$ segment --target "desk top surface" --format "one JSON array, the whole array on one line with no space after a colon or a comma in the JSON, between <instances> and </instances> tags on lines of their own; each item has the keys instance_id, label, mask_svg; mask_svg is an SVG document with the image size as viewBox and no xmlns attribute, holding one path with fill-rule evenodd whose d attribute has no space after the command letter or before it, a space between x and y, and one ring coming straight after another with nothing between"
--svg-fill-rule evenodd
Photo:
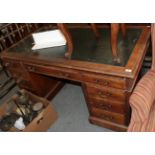
<instances>
[{"instance_id":1,"label":"desk top surface","mask_svg":"<svg viewBox=\"0 0 155 155\"><path fill-rule=\"evenodd\" d=\"M71 60L76 60L86 62L84 61L91 62L102 64L106 64L120 66L125 66L127 62L140 35L142 30L140 29L129 29L128 28L126 37L123 39L121 32L119 33L118 42L118 52L120 60L120 63L115 63L112 58L111 44L110 37L110 30L106 28L104 29L100 29L101 37L98 39L96 39L94 34L91 29L87 28L83 29L78 28L74 29L70 29L70 32L73 39L73 44L74 48ZM43 57L43 59L60 58L64 58L64 54L68 47L64 46L51 48L36 50L31 50L32 47L34 42L32 36L29 36L29 37L20 42L15 46L9 49L8 52L11 52L23 54L39 57Z\"/></svg>"},{"instance_id":2,"label":"desk top surface","mask_svg":"<svg viewBox=\"0 0 155 155\"><path fill-rule=\"evenodd\" d=\"M120 71L130 63L129 60L133 57L132 60L133 62L141 58L136 54L134 55L137 55L137 59L135 59L135 56L133 56L133 51L138 52L134 50L137 47L139 51L140 49L139 56L141 53L141 57L143 57L143 51L141 51L145 49L142 44L146 44L150 36L150 31L147 27L143 29L133 28L128 28L127 30L127 34L124 40L123 39L121 32L119 33L118 42L118 52L120 59L120 63L115 63L112 58L111 44L110 37L110 29L106 28L99 29L101 36L99 39L96 39L94 34L90 28L75 28L69 29L70 32L72 36L73 40L74 49L72 55L71 60L68 60L64 58L64 54L67 49L67 47L65 46L50 48L38 50L33 51L31 48L32 48L34 42L32 37L31 35L21 41L12 47L8 49L5 53L12 54L26 58L32 58L38 60L50 61L54 60L56 62L57 59L59 59L58 63L73 64L74 64L74 61L77 67L78 63L82 67L87 67L95 70L95 68L99 68L100 71L104 71L106 65L109 69L113 67L113 70L119 70L118 67L120 67ZM103 68L101 68L100 69L100 65L102 66L103 64ZM91 65L92 67L89 66Z\"/></svg>"}]
</instances>

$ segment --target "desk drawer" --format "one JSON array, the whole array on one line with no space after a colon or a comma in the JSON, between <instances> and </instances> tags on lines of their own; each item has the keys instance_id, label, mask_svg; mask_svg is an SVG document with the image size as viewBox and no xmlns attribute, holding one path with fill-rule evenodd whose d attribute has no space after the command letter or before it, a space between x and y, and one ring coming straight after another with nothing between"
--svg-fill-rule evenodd
<instances>
[{"instance_id":1,"label":"desk drawer","mask_svg":"<svg viewBox=\"0 0 155 155\"><path fill-rule=\"evenodd\" d=\"M96 117L101 118L107 121L113 122L124 125L126 124L126 116L121 114L114 113L106 111L96 108L91 108L91 112L90 110L91 116L95 116Z\"/></svg>"},{"instance_id":2,"label":"desk drawer","mask_svg":"<svg viewBox=\"0 0 155 155\"><path fill-rule=\"evenodd\" d=\"M113 100L103 100L91 97L92 98L88 98L88 105L89 103L90 107L93 107L108 111L114 112L118 113L125 114L126 110L126 104L125 106L124 102L120 102Z\"/></svg>"},{"instance_id":3,"label":"desk drawer","mask_svg":"<svg viewBox=\"0 0 155 155\"><path fill-rule=\"evenodd\" d=\"M125 78L113 77L108 76L104 75L103 76L99 75L96 75L84 73L83 76L83 78L85 82L89 82L97 84L101 86L105 86L117 88L124 89L126 88L126 83Z\"/></svg>"},{"instance_id":4,"label":"desk drawer","mask_svg":"<svg viewBox=\"0 0 155 155\"><path fill-rule=\"evenodd\" d=\"M21 72L12 72L11 74L14 79L19 86L19 87L30 90L34 90L33 87L33 86L29 78L26 74L24 74Z\"/></svg>"},{"instance_id":5,"label":"desk drawer","mask_svg":"<svg viewBox=\"0 0 155 155\"><path fill-rule=\"evenodd\" d=\"M59 68L55 67L48 67L36 65L29 65L25 64L26 68L29 72L32 72L42 74L56 77L66 79L77 81L81 81L82 77L82 74L81 76L80 72L70 69Z\"/></svg>"},{"instance_id":6,"label":"desk drawer","mask_svg":"<svg viewBox=\"0 0 155 155\"><path fill-rule=\"evenodd\" d=\"M94 97L98 99L105 100L111 100L115 101L116 100L121 102L125 102L126 100L126 92L127 91L118 89L107 87L98 87L95 85L87 84L86 86L86 90L88 98L90 97Z\"/></svg>"},{"instance_id":7,"label":"desk drawer","mask_svg":"<svg viewBox=\"0 0 155 155\"><path fill-rule=\"evenodd\" d=\"M32 91L30 90L34 90L33 87L32 83L31 82L30 78L26 72L22 69L19 70L19 69L14 68L10 67L12 68L8 68L8 70L13 78L19 86L21 88L26 89Z\"/></svg>"},{"instance_id":8,"label":"desk drawer","mask_svg":"<svg viewBox=\"0 0 155 155\"><path fill-rule=\"evenodd\" d=\"M21 70L22 67L20 62L6 59L4 59L3 62L4 66L9 69L14 69Z\"/></svg>"},{"instance_id":9,"label":"desk drawer","mask_svg":"<svg viewBox=\"0 0 155 155\"><path fill-rule=\"evenodd\" d=\"M8 70L11 74L11 76L15 79L21 77L26 80L29 80L30 79L28 74L26 74L28 73L22 70L18 70L10 68Z\"/></svg>"}]
</instances>

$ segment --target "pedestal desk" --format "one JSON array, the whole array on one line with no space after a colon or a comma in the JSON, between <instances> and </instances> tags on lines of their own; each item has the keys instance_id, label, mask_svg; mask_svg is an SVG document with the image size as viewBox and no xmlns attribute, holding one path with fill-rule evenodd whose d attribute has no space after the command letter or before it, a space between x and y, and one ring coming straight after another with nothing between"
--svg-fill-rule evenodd
<instances>
[{"instance_id":1,"label":"pedestal desk","mask_svg":"<svg viewBox=\"0 0 155 155\"><path fill-rule=\"evenodd\" d=\"M123 40L120 32L118 43L118 51L120 59L120 63L113 62L110 41L110 30L107 28L100 28L101 38L96 39L89 28L75 28L69 29L73 39L74 49L71 59L65 59L64 54L67 48L66 46L45 49L33 51L31 49L33 45L33 40L31 35L22 40L1 54L2 61L19 86L20 87L28 90L46 98L51 99L57 93L67 80L75 81L81 84L85 97L88 109L90 114L89 121L94 124L117 131L126 131L128 125L130 120L130 108L128 102L129 97L134 87L138 77L147 48L148 48L150 36L150 27L144 27L140 28L127 28L126 38Z\"/></svg>"}]
</instances>

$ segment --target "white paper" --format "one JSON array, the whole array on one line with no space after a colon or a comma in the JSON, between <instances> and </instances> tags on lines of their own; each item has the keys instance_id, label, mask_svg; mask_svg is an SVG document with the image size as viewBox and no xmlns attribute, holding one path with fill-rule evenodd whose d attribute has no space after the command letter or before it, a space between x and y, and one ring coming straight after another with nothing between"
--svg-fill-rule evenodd
<instances>
[{"instance_id":1,"label":"white paper","mask_svg":"<svg viewBox=\"0 0 155 155\"><path fill-rule=\"evenodd\" d=\"M60 46L66 45L66 40L64 36L61 32L60 30L50 30L52 31L41 32L32 34L34 41L34 47L33 45L32 50L40 49L45 48Z\"/></svg>"}]
</instances>

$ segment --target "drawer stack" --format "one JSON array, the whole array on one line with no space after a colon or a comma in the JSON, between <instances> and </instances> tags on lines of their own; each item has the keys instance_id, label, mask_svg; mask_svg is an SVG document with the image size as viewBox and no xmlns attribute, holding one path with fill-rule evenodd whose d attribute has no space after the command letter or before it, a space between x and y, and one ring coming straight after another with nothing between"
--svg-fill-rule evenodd
<instances>
[{"instance_id":1,"label":"drawer stack","mask_svg":"<svg viewBox=\"0 0 155 155\"><path fill-rule=\"evenodd\" d=\"M88 76L87 74L88 78L87 78L90 82L94 81L94 83L90 83L86 82L83 86L90 114L90 122L119 131L125 131L129 122L130 112L130 108L128 104L128 97L130 93L126 89L126 79L124 78L118 78L116 77L114 78L106 76L103 76L103 78L96 76L92 75Z\"/></svg>"}]
</instances>

